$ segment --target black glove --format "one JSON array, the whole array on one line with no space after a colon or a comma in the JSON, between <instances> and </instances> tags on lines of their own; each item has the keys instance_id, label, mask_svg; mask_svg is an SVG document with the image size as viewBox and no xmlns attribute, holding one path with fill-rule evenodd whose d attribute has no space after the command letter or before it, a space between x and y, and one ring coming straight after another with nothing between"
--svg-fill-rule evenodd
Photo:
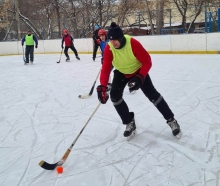
<instances>
[{"instance_id":1,"label":"black glove","mask_svg":"<svg viewBox=\"0 0 220 186\"><path fill-rule=\"evenodd\" d=\"M35 48L38 48L38 45L35 45Z\"/></svg>"},{"instance_id":2,"label":"black glove","mask_svg":"<svg viewBox=\"0 0 220 186\"><path fill-rule=\"evenodd\" d=\"M62 44L61 46L62 50L64 48Z\"/></svg>"},{"instance_id":3,"label":"black glove","mask_svg":"<svg viewBox=\"0 0 220 186\"><path fill-rule=\"evenodd\" d=\"M130 80L128 84L129 88L129 91L132 92L139 89L140 87L143 83L145 78L140 74L135 75L131 80Z\"/></svg>"},{"instance_id":4,"label":"black glove","mask_svg":"<svg viewBox=\"0 0 220 186\"><path fill-rule=\"evenodd\" d=\"M105 86L99 85L97 88L97 92L99 101L103 104L105 104L109 98L109 95L107 93L107 87Z\"/></svg>"},{"instance_id":5,"label":"black glove","mask_svg":"<svg viewBox=\"0 0 220 186\"><path fill-rule=\"evenodd\" d=\"M25 43L20 44L23 46L24 44Z\"/></svg>"}]
</instances>

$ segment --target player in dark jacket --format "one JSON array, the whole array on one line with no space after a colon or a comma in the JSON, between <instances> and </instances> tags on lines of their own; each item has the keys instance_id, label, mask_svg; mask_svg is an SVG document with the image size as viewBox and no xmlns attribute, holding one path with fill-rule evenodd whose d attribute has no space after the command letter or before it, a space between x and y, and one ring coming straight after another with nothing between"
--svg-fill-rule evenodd
<instances>
[{"instance_id":1,"label":"player in dark jacket","mask_svg":"<svg viewBox=\"0 0 220 186\"><path fill-rule=\"evenodd\" d=\"M100 84L97 88L98 98L101 103L104 104L106 103L109 97L107 93L107 86L110 73L113 65L115 69L112 83L112 87L110 93L110 97L112 102L122 121L122 123L126 125L126 129L123 136L128 137L135 133L136 127L134 117L134 112L129 112L128 106L123 98L123 92L126 85L128 84L130 92L136 91L140 88L145 95L154 105L163 116L172 130L173 135L179 138L181 137L181 132L180 127L175 118L173 113L169 107L165 100L159 92L154 87L149 74L150 69L152 65L151 58L147 51L143 47L137 40L128 35L124 35L120 27L113 22L110 26L108 32L108 37L110 41L105 48L104 53L104 59L100 76Z\"/></svg>"},{"instance_id":2,"label":"player in dark jacket","mask_svg":"<svg viewBox=\"0 0 220 186\"><path fill-rule=\"evenodd\" d=\"M100 29L98 25L95 25L94 28L93 37L92 35L93 43L93 61L95 61L96 56L98 48L100 45L100 37L99 39L98 33Z\"/></svg>"},{"instance_id":3,"label":"player in dark jacket","mask_svg":"<svg viewBox=\"0 0 220 186\"><path fill-rule=\"evenodd\" d=\"M66 61L69 61L70 59L68 53L68 49L70 48L74 53L77 59L80 60L79 56L78 55L77 51L74 46L73 41L74 41L73 37L69 34L67 30L63 30L63 35L62 42L61 46L63 50L63 47L64 49L63 44L65 41L65 46L64 53L67 58Z\"/></svg>"}]
</instances>

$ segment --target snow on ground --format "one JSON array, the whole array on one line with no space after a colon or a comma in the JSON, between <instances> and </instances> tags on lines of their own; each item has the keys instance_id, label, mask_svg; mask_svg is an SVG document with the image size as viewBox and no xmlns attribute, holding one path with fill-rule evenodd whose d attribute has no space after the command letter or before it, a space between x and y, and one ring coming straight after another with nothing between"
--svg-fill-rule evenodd
<instances>
[{"instance_id":1,"label":"snow on ground","mask_svg":"<svg viewBox=\"0 0 220 186\"><path fill-rule=\"evenodd\" d=\"M35 55L34 65L23 65L22 56L0 56L0 186L112 186L220 186L220 180L220 62L220 55L152 55L153 66L151 70L150 75L155 86L168 103L180 125L183 133L182 138L178 139L172 136L171 131L162 116L143 94L140 90L132 96L125 87L124 97L131 111L135 112L137 134L132 140L128 141L122 136L125 129L110 100L105 105L101 105L78 140L64 165L64 173L58 175L56 171L48 171L41 168L38 164L42 159L53 164L60 159L83 127L99 103L97 98L96 89L90 99L78 99L79 94L88 94L101 66L100 57L93 63L91 55L79 55L82 60L78 61L71 53L72 62L66 62L63 55L60 65L56 63L59 59L59 55ZM100 83L97 81L96 86Z\"/></svg>"}]
</instances>

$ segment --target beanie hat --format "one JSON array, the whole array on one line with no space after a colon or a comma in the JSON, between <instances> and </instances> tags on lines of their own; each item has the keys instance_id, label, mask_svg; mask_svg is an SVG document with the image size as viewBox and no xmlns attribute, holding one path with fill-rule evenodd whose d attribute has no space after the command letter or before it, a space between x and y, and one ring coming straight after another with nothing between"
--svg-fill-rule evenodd
<instances>
[{"instance_id":1,"label":"beanie hat","mask_svg":"<svg viewBox=\"0 0 220 186\"><path fill-rule=\"evenodd\" d=\"M124 35L122 30L118 25L117 26L115 22L112 22L108 30L108 39L113 40L118 40L118 39L123 37Z\"/></svg>"},{"instance_id":2,"label":"beanie hat","mask_svg":"<svg viewBox=\"0 0 220 186\"><path fill-rule=\"evenodd\" d=\"M96 25L95 24L94 29L98 29L99 27L100 26Z\"/></svg>"}]
</instances>

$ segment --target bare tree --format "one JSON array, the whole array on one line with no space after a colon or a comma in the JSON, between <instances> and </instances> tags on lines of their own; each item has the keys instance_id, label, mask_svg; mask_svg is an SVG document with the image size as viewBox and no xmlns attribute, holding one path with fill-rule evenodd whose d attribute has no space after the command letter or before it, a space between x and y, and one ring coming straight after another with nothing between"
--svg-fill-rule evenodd
<instances>
[{"instance_id":1,"label":"bare tree","mask_svg":"<svg viewBox=\"0 0 220 186\"><path fill-rule=\"evenodd\" d=\"M164 5L165 1L163 0L157 0L156 5L156 27L157 25L156 29L156 33L159 34L160 34L161 30L162 27L163 29L164 23Z\"/></svg>"},{"instance_id":2,"label":"bare tree","mask_svg":"<svg viewBox=\"0 0 220 186\"><path fill-rule=\"evenodd\" d=\"M176 6L182 18L182 26L184 30L184 32L188 32L191 26L195 21L196 19L200 14L202 10L202 6L210 0L172 0ZM192 19L191 23L189 28L187 30L187 18L190 19L188 18Z\"/></svg>"},{"instance_id":3,"label":"bare tree","mask_svg":"<svg viewBox=\"0 0 220 186\"><path fill-rule=\"evenodd\" d=\"M196 1L198 2L194 2L195 9L192 9L195 11L191 11L192 15L191 13L192 21L191 20L190 24L187 30L186 29L186 33L189 33L189 31L191 27L199 15L201 14L202 10L202 6L204 5L205 1Z\"/></svg>"},{"instance_id":4,"label":"bare tree","mask_svg":"<svg viewBox=\"0 0 220 186\"><path fill-rule=\"evenodd\" d=\"M159 35L164 25L164 20L167 15L166 11L167 1L175 5L179 18L181 18L182 26L186 32L188 32L196 20L201 14L202 8L209 3L218 3L220 0L156 0L152 1L144 0L120 0L116 1L110 0L28 0L30 1L17 0L19 4L19 18L21 26L21 32L27 31L27 29L31 29L38 37L43 39L58 38L61 36L61 30L65 28L74 33L74 37L91 37L94 25L97 24L104 28L112 21L114 21L121 26L130 26L139 23L139 29L140 27L140 22L147 24L151 26L151 33L154 34L154 26L156 23L156 31ZM7 10L10 14L7 27L14 31L19 27L14 25L16 12L14 8L14 1L10 0L9 6ZM187 21L191 21L189 27L187 27ZM217 18L213 15L213 20ZM169 9L174 8L171 5ZM171 17L175 17L174 13ZM190 7L196 7L194 9ZM2 12L0 14L1 17Z\"/></svg>"},{"instance_id":5,"label":"bare tree","mask_svg":"<svg viewBox=\"0 0 220 186\"><path fill-rule=\"evenodd\" d=\"M62 32L61 31L60 17L60 8L59 1L58 0L54 0L54 4L56 12L57 19L58 23L58 33Z\"/></svg>"},{"instance_id":6,"label":"bare tree","mask_svg":"<svg viewBox=\"0 0 220 186\"><path fill-rule=\"evenodd\" d=\"M7 11L7 9L11 6L10 3L11 2L5 1L4 2L0 2L0 10L1 8L0 15L0 34L2 39L3 37L3 40L6 40L13 24L15 20L14 21L14 17L11 18L9 22L9 17Z\"/></svg>"},{"instance_id":7,"label":"bare tree","mask_svg":"<svg viewBox=\"0 0 220 186\"><path fill-rule=\"evenodd\" d=\"M153 24L151 12L149 7L149 3L148 0L146 0L146 4L147 12L148 17L151 28L151 34L154 35L155 34L154 29L154 25Z\"/></svg>"}]
</instances>

